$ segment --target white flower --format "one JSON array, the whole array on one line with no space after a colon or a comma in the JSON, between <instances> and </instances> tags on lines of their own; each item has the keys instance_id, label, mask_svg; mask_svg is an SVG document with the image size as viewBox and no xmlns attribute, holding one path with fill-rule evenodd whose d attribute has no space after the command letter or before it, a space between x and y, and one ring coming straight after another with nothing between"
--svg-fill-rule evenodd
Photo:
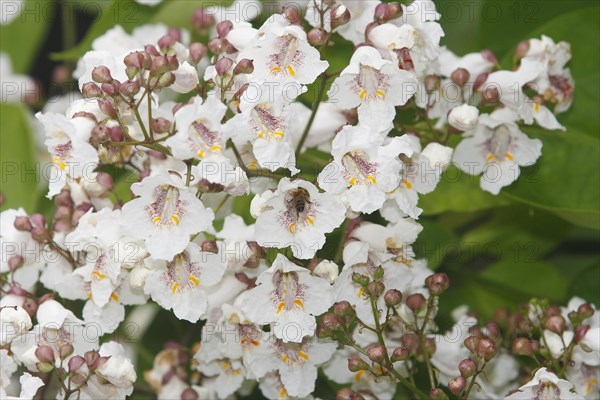
<instances>
[{"instance_id":1,"label":"white flower","mask_svg":"<svg viewBox=\"0 0 600 400\"><path fill-rule=\"evenodd\" d=\"M329 101L344 109L358 108L359 121L370 126L377 132L383 132L390 129L395 115L395 106L403 105L407 102L417 89L417 84L413 73L401 70L389 60L384 60L375 48L367 46L362 46L357 49L350 60L350 64L345 68L334 82L328 93Z\"/></svg>"},{"instance_id":2,"label":"white flower","mask_svg":"<svg viewBox=\"0 0 600 400\"><path fill-rule=\"evenodd\" d=\"M5 306L0 309L0 344L5 345L11 342L15 338L29 331L33 326L29 314L20 306Z\"/></svg>"},{"instance_id":3,"label":"white flower","mask_svg":"<svg viewBox=\"0 0 600 400\"><path fill-rule=\"evenodd\" d=\"M337 264L331 261L327 260L323 260L313 269L312 274L314 275L328 280L330 284L333 284L337 278L339 274L339 268Z\"/></svg>"},{"instance_id":4,"label":"white flower","mask_svg":"<svg viewBox=\"0 0 600 400\"><path fill-rule=\"evenodd\" d=\"M278 23L273 23L273 16L261 28L262 34L259 39L255 41L253 46L249 46L238 55L238 60L244 59L250 59L254 61L254 68L253 77L258 81L273 81L283 82L290 81L302 84L311 84L329 66L328 62L320 60L320 53L308 43L306 33L299 25L285 25Z\"/></svg>"},{"instance_id":5,"label":"white flower","mask_svg":"<svg viewBox=\"0 0 600 400\"><path fill-rule=\"evenodd\" d=\"M394 190L399 185L401 164L397 157L401 152L410 157L413 153L405 137L395 137L386 145L383 138L367 126L362 124L357 126L346 126L338 133L333 141L332 153L334 160L324 168L318 177L319 186L327 192L337 194L345 193L350 207L352 211L368 213L372 213L381 207L386 198L386 194Z\"/></svg>"},{"instance_id":6,"label":"white flower","mask_svg":"<svg viewBox=\"0 0 600 400\"><path fill-rule=\"evenodd\" d=\"M21 386L21 390L18 397L7 396L2 392L2 399L11 400L31 400L36 394L40 387L44 386L44 382L38 377L33 376L26 372L19 378L19 382ZM4 391L3 387L0 391Z\"/></svg>"},{"instance_id":7,"label":"white flower","mask_svg":"<svg viewBox=\"0 0 600 400\"><path fill-rule=\"evenodd\" d=\"M570 344L574 337L574 332L567 330L563 332L562 336L556 333L552 332L548 330L545 330L541 333L544 337L543 344L547 344L549 350L553 358L557 359L560 358L566 349Z\"/></svg>"},{"instance_id":8,"label":"white flower","mask_svg":"<svg viewBox=\"0 0 600 400\"><path fill-rule=\"evenodd\" d=\"M413 135L407 134L402 136L412 149L412 155L401 154L400 159L402 163L402 180L396 189L390 193L390 198L380 211L383 217L392 222L396 222L401 218L408 216L412 218L418 218L422 211L417 205L419 194L426 194L432 192L438 184L442 173L449 163L452 157L452 148L436 143L430 143L422 150L419 138Z\"/></svg>"},{"instance_id":9,"label":"white flower","mask_svg":"<svg viewBox=\"0 0 600 400\"><path fill-rule=\"evenodd\" d=\"M525 400L542 399L546 400L555 399L583 400L583 396L573 392L573 385L569 382L560 378L545 368L540 368L535 374L532 380L526 384L520 387L518 391L504 398L506 399L515 400L521 399Z\"/></svg>"},{"instance_id":10,"label":"white flower","mask_svg":"<svg viewBox=\"0 0 600 400\"><path fill-rule=\"evenodd\" d=\"M2 82L0 89L0 103L24 103L27 95L34 95L37 93L35 83L33 79L26 75L17 74L13 73L11 60L9 54L0 51L0 82ZM0 13L4 10L5 6L11 4L16 6L18 4L14 2L4 2L0 3ZM2 21L5 15L0 15L0 24Z\"/></svg>"},{"instance_id":11,"label":"white flower","mask_svg":"<svg viewBox=\"0 0 600 400\"><path fill-rule=\"evenodd\" d=\"M448 116L448 123L453 127L461 131L467 131L475 128L477 124L479 115L479 110L475 107L467 104L463 104L463 105L453 108Z\"/></svg>"},{"instance_id":12,"label":"white flower","mask_svg":"<svg viewBox=\"0 0 600 400\"><path fill-rule=\"evenodd\" d=\"M258 215L256 223L256 240L260 246L282 248L290 246L295 257L303 259L312 258L319 249L323 247L326 239L325 235L341 225L345 218L345 208L342 203L330 194L319 192L316 186L309 182L299 179L292 181L284 177L280 181L275 195L266 202L264 211Z\"/></svg>"},{"instance_id":13,"label":"white flower","mask_svg":"<svg viewBox=\"0 0 600 400\"><path fill-rule=\"evenodd\" d=\"M195 67L191 65L186 61L179 65L178 69L173 72L175 77L175 81L169 88L174 91L178 93L188 93L193 90L197 88L199 81L198 73Z\"/></svg>"},{"instance_id":14,"label":"white flower","mask_svg":"<svg viewBox=\"0 0 600 400\"><path fill-rule=\"evenodd\" d=\"M235 303L244 313L249 320L258 324L272 324L272 330L277 338L282 339L286 342L302 342L303 338L314 333L316 326L315 316L324 313L333 303L333 291L327 280L317 277L311 276L309 270L296 265L291 262L283 255L279 254L270 268L259 276L256 281L257 286L239 296Z\"/></svg>"},{"instance_id":15,"label":"white flower","mask_svg":"<svg viewBox=\"0 0 600 400\"><path fill-rule=\"evenodd\" d=\"M109 357L107 361L98 368L97 373L103 378L107 380L113 385L120 388L129 388L133 389L133 384L136 379L136 372L130 360L125 357L125 350L121 344L116 342L107 342L102 345L99 350L100 356Z\"/></svg>"},{"instance_id":16,"label":"white flower","mask_svg":"<svg viewBox=\"0 0 600 400\"><path fill-rule=\"evenodd\" d=\"M553 130L557 129L562 130L566 130L556 119L553 113L545 106L529 98L523 93L522 89L526 84L537 81L539 77L543 75L546 69L544 63L534 58L527 57L522 59L518 70L514 71L499 71L491 73L481 88L496 88L500 96L499 99L503 104L518 113L519 117L523 119L524 123L529 125L535 122L542 127L548 129Z\"/></svg>"},{"instance_id":17,"label":"white flower","mask_svg":"<svg viewBox=\"0 0 600 400\"><path fill-rule=\"evenodd\" d=\"M89 179L88 174L92 173L98 164L98 154L88 141L95 123L86 117L79 117L68 120L63 114L43 113L37 113L36 117L43 124L47 139L45 143L51 156L52 168L49 178L49 188L48 197L50 198L59 193L68 182L78 178Z\"/></svg>"},{"instance_id":18,"label":"white flower","mask_svg":"<svg viewBox=\"0 0 600 400\"><path fill-rule=\"evenodd\" d=\"M285 94L280 92L281 84L274 88L272 85L258 84L250 84L243 94L239 106L240 112L224 124L223 130L227 136L232 138L236 145L243 145L248 142L252 143L254 154L260 166L274 171L279 168L286 168L297 174L298 170L295 166L295 156L292 144L292 138L299 135L294 132L302 129L296 115L292 114L287 99L284 99Z\"/></svg>"},{"instance_id":19,"label":"white flower","mask_svg":"<svg viewBox=\"0 0 600 400\"><path fill-rule=\"evenodd\" d=\"M520 167L532 165L541 155L542 142L538 139L530 139L521 131L516 123L516 116L508 107L495 111L489 115L485 114L480 116L478 125L470 137L463 139L455 149L453 161L462 170L472 175L483 174L481 181L482 189L496 195L500 192L501 188L509 185L517 179L520 173Z\"/></svg>"},{"instance_id":20,"label":"white flower","mask_svg":"<svg viewBox=\"0 0 600 400\"><path fill-rule=\"evenodd\" d=\"M138 197L123 205L120 224L125 233L135 239L143 239L150 254L153 258L163 260L170 260L185 249L190 240L190 235L200 232L211 226L214 215L213 211L205 208L201 202L179 177L161 170L155 175L147 177L142 182L131 185L131 189Z\"/></svg>"},{"instance_id":21,"label":"white flower","mask_svg":"<svg viewBox=\"0 0 600 400\"><path fill-rule=\"evenodd\" d=\"M225 265L221 254L210 253L201 251L200 247L193 243L189 243L184 251L174 256L173 260L169 262L147 259L147 264L155 270L146 277L144 291L151 296L153 300L166 309L172 309L177 317L194 323L207 311L207 295L203 288L214 285L219 282L225 271Z\"/></svg>"},{"instance_id":22,"label":"white flower","mask_svg":"<svg viewBox=\"0 0 600 400\"><path fill-rule=\"evenodd\" d=\"M308 337L298 343L287 343L281 340L265 340L252 354L246 366L257 378L264 377L266 373L274 370L278 371L285 391L280 391L285 396L305 397L314 391L317 374L317 366L328 361L337 348L334 342L324 343Z\"/></svg>"},{"instance_id":23,"label":"white flower","mask_svg":"<svg viewBox=\"0 0 600 400\"><path fill-rule=\"evenodd\" d=\"M198 369L203 375L215 378L210 379L203 383L206 388L217 393L218 398L226 398L231 395L240 388L244 380L245 373L245 369L240 360L224 359L213 360L209 362L201 361L198 367Z\"/></svg>"}]
</instances>

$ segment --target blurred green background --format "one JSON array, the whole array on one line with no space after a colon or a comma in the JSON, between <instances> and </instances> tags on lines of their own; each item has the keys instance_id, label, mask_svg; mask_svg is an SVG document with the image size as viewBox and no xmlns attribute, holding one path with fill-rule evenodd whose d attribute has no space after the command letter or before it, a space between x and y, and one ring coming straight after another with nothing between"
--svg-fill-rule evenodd
<instances>
[{"instance_id":1,"label":"blurred green background","mask_svg":"<svg viewBox=\"0 0 600 400\"><path fill-rule=\"evenodd\" d=\"M453 284L441 303L442 316L458 305L468 304L484 318L489 318L497 307L514 307L532 297L545 297L558 304L564 304L571 296L580 296L600 306L600 76L599 68L600 32L599 1L557 1L463 0L465 1L436 1L445 33L442 43L459 55L487 48L495 52L503 68L511 68L514 49L519 41L545 34L557 41L565 40L571 43L573 57L570 65L575 81L575 99L572 108L559 116L559 121L568 128L566 132L548 131L533 127L524 129L528 134L543 140L543 154L537 165L524 170L519 180L496 196L481 191L478 178L467 177L450 168L435 192L420 199L425 214L419 221L425 228L415 247L417 255L428 258L432 268L448 273ZM41 18L32 14L0 28L0 48L11 56L14 72L29 74L39 81L46 99L50 89L58 93L74 86L57 87L51 83L57 67L74 62L89 49L92 39L118 23L129 29L144 23L163 23L191 30L191 14L203 2L188 0L165 0L157 7L140 6L132 0L88 2L59 2L27 0L27 7L54 10L53 18ZM17 104L0 104L0 121L2 180L0 190L6 199L2 209L22 206L29 212L49 210L52 204L43 198L47 190L34 174L13 173L6 166L19 165L19 172L32 170L38 156L29 116L44 104L42 99L32 106ZM179 340L185 335L189 324L178 322L171 313L161 313L152 326L173 326L168 339L155 334L144 339L141 362L146 366L166 339ZM334 69L344 65L350 58L352 46L347 43L329 51L328 57ZM247 199L234 203L237 211L247 207ZM441 317L441 326L451 322ZM89 14L94 10L101 10L99 15Z\"/></svg>"}]
</instances>

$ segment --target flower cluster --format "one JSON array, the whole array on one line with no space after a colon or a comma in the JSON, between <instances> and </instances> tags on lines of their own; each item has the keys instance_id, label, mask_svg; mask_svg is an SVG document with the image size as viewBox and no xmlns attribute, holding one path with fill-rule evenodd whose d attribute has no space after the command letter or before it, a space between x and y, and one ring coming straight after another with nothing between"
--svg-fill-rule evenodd
<instances>
[{"instance_id":1,"label":"flower cluster","mask_svg":"<svg viewBox=\"0 0 600 400\"><path fill-rule=\"evenodd\" d=\"M133 393L137 375L129 357L136 349L108 339L125 322L128 308L152 302L198 328L186 342L169 342L142 377L160 399L224 398L253 391L254 381L265 398L305 398L314 393L319 368L327 378L345 387L336 394L339 399L389 399L400 390L418 398L446 399L450 394L462 398L592 398L598 391L599 313L578 298L563 309L533 300L526 312L501 315L485 326L466 309L455 312L456 326L443 335L435 323L440 297L451 284L447 275L430 270L411 248L421 232L419 196L434 191L451 162L467 173L481 176L481 188L495 195L518 178L521 167L534 164L542 154L542 143L522 131L534 123L545 129L564 129L554 115L570 108L574 84L567 66L570 45L542 36L519 44L513 71L501 70L493 53L487 50L458 57L439 43L444 34L431 0L416 0L410 5L375 1L311 0L304 10L289 5L257 27L247 14L227 19L237 8L212 15L202 8L193 15L194 33L161 25L143 25L128 33L118 25L94 40L74 72L83 96L62 113L45 112L35 115L43 127L52 170L47 197L55 202L54 215L26 214L23 209L2 211L1 317L0 356L2 360L0 387L3 399L11 377L21 368L22 399L54 390L60 398L122 399ZM344 39L356 46L344 69L332 70L326 54ZM81 319L64 306L81 303ZM421 372L430 387L425 391L415 382Z\"/></svg>"}]
</instances>

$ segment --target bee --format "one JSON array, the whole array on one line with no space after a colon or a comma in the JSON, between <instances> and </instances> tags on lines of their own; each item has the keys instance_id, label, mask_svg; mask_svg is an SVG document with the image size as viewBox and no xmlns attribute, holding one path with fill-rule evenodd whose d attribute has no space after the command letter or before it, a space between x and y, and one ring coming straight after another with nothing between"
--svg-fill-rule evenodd
<instances>
[{"instance_id":1,"label":"bee","mask_svg":"<svg viewBox=\"0 0 600 400\"><path fill-rule=\"evenodd\" d=\"M305 212L309 203L310 205L310 197L309 192L303 188L299 188L291 192L290 200L288 200L288 205L295 210L297 218L299 218L301 214Z\"/></svg>"}]
</instances>

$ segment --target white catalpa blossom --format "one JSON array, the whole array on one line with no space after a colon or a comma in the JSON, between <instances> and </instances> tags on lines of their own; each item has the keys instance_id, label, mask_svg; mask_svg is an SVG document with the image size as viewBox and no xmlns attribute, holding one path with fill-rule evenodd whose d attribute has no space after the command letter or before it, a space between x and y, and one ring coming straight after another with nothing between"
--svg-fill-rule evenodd
<instances>
[{"instance_id":1,"label":"white catalpa blossom","mask_svg":"<svg viewBox=\"0 0 600 400\"><path fill-rule=\"evenodd\" d=\"M321 342L313 338L306 338L298 342L285 342L279 339L275 340L271 339L267 340L257 348L249 358L247 367L257 378L261 378L271 371L278 371L281 384L286 391L280 390L279 395L284 398L288 396L299 397L307 396L314 391L317 374L317 366L328 361L337 348L334 342Z\"/></svg>"},{"instance_id":2,"label":"white catalpa blossom","mask_svg":"<svg viewBox=\"0 0 600 400\"><path fill-rule=\"evenodd\" d=\"M330 193L320 193L315 185L307 181L298 179L293 181L285 178L280 180L277 190L270 199L266 201L262 212L258 215L256 223L256 240L261 246L281 248L290 247L294 256L301 259L309 259L315 256L316 251L322 248L325 242L325 235L341 225L345 217L345 206Z\"/></svg>"},{"instance_id":3,"label":"white catalpa blossom","mask_svg":"<svg viewBox=\"0 0 600 400\"><path fill-rule=\"evenodd\" d=\"M520 129L516 122L516 116L509 108L502 108L488 115L481 115L477 126L473 131L466 133L467 137L460 142L454 151L453 161L460 169L472 175L482 175L481 182L481 188L495 195L499 193L502 188L509 185L517 179L520 173L520 167L533 165L541 155L542 142L538 139L531 139L524 133Z\"/></svg>"},{"instance_id":4,"label":"white catalpa blossom","mask_svg":"<svg viewBox=\"0 0 600 400\"><path fill-rule=\"evenodd\" d=\"M333 291L326 279L311 276L310 271L291 262L280 253L275 260L270 268L259 276L256 281L257 286L238 297L236 304L250 321L259 324L271 324L272 330L276 337L286 342L302 342L304 337L314 333L316 326L315 316L322 314L333 304Z\"/></svg>"},{"instance_id":5,"label":"white catalpa blossom","mask_svg":"<svg viewBox=\"0 0 600 400\"><path fill-rule=\"evenodd\" d=\"M545 368L539 368L536 372L532 380L519 388L516 392L506 397L507 400L539 400L543 399L570 400L582 400L585 398L574 391L573 385L569 382L560 378Z\"/></svg>"},{"instance_id":6,"label":"white catalpa blossom","mask_svg":"<svg viewBox=\"0 0 600 400\"><path fill-rule=\"evenodd\" d=\"M163 260L170 260L186 248L190 240L190 235L198 233L211 226L214 215L213 211L205 208L201 202L178 174L162 171L157 174L146 178L141 182L132 185L131 189L133 193L139 197L123 205L120 223L124 232L134 239L145 239L146 248L153 258Z\"/></svg>"},{"instance_id":7,"label":"white catalpa blossom","mask_svg":"<svg viewBox=\"0 0 600 400\"><path fill-rule=\"evenodd\" d=\"M401 154L400 159L402 163L402 180L396 189L389 194L390 199L383 205L381 211L382 216L390 221L395 222L404 217L418 218L423 210L417 206L419 194L426 194L432 192L439 182L441 174L450 163L452 156L452 148L436 143L430 143L422 150L419 138L413 135L408 134L403 137L409 145L412 151L412 155Z\"/></svg>"},{"instance_id":8,"label":"white catalpa blossom","mask_svg":"<svg viewBox=\"0 0 600 400\"><path fill-rule=\"evenodd\" d=\"M282 168L287 168L293 173L297 173L295 154L292 144L292 138L300 134L294 131L302 129L296 120L296 116L292 114L287 99L293 99L297 94L290 97L281 93L280 85L251 84L243 93L239 106L240 113L231 118L223 127L225 134L232 139L235 144L243 145L249 142L252 143L253 152L259 165L272 171ZM300 94L297 88L292 88L292 92Z\"/></svg>"},{"instance_id":9,"label":"white catalpa blossom","mask_svg":"<svg viewBox=\"0 0 600 400\"><path fill-rule=\"evenodd\" d=\"M194 243L189 243L184 251L174 256L171 261L146 259L146 263L153 271L146 277L144 291L151 296L153 300L166 309L173 309L174 314L179 318L195 322L204 314L207 308L207 295L203 288L214 285L220 280L225 271L225 265L221 254L201 251L200 247Z\"/></svg>"},{"instance_id":10,"label":"white catalpa blossom","mask_svg":"<svg viewBox=\"0 0 600 400\"><path fill-rule=\"evenodd\" d=\"M333 161L325 167L318 177L319 186L329 193L345 196L352 211L368 213L372 213L383 205L387 194L393 191L400 184L400 172L402 165L397 156L401 153L406 154L409 158L413 153L410 143L405 137L396 137L385 143L383 138L367 126L362 124L357 126L345 126L336 136L333 141L332 148Z\"/></svg>"},{"instance_id":11,"label":"white catalpa blossom","mask_svg":"<svg viewBox=\"0 0 600 400\"><path fill-rule=\"evenodd\" d=\"M88 143L94 124L90 119L82 117L74 118L70 120L61 114L37 113L36 117L43 124L47 138L45 143L51 156L52 167L49 179L49 188L48 197L51 198L60 192L67 183L78 178L89 179L88 174L94 171L98 162L98 156L96 150Z\"/></svg>"},{"instance_id":12,"label":"white catalpa blossom","mask_svg":"<svg viewBox=\"0 0 600 400\"><path fill-rule=\"evenodd\" d=\"M0 310L0 345L4 345L8 344L17 337L28 332L33 327L31 319L28 313L21 306L3 306Z\"/></svg>"},{"instance_id":13,"label":"white catalpa blossom","mask_svg":"<svg viewBox=\"0 0 600 400\"><path fill-rule=\"evenodd\" d=\"M377 50L368 46L362 46L357 49L350 60L350 64L345 68L334 82L328 93L329 101L337 104L340 108L347 109L358 107L358 114L360 122L371 127L377 132L385 132L391 128L395 113L395 106L403 105L407 102L417 89L416 81L412 73L401 70L389 60L383 59Z\"/></svg>"},{"instance_id":14,"label":"white catalpa blossom","mask_svg":"<svg viewBox=\"0 0 600 400\"><path fill-rule=\"evenodd\" d=\"M272 16L261 29L262 33L259 40L255 41L253 46L249 46L238 55L238 59L248 59L253 60L254 68L253 77L258 81L271 81L283 83L287 81L309 84L315 81L318 76L328 68L328 62L320 60L320 52L308 43L306 32L298 25L285 25L280 22L281 18L272 19L276 16Z\"/></svg>"}]
</instances>

